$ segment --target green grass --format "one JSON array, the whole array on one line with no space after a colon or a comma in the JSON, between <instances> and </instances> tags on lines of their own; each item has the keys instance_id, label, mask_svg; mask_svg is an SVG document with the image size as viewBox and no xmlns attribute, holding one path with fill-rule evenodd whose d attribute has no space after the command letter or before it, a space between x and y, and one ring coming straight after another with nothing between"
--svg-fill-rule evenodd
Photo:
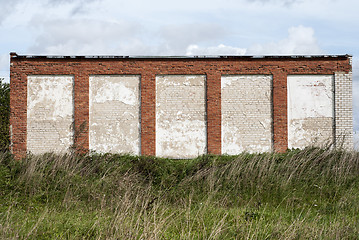
<instances>
[{"instance_id":1,"label":"green grass","mask_svg":"<svg viewBox=\"0 0 359 240\"><path fill-rule=\"evenodd\" d=\"M41 156L29 156L21 161L15 161L10 154L4 153L0 155L0 239L359 239L359 153L315 148L310 148L303 150L295 150L282 154L250 154L246 153L236 156L213 156L207 155L188 160L180 160L107 154L86 156L45 154Z\"/></svg>"}]
</instances>

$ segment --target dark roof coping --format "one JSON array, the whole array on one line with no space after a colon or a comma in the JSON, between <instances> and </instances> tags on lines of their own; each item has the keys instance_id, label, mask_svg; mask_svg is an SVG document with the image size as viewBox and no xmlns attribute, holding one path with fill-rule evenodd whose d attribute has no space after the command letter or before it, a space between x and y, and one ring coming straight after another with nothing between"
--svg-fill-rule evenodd
<instances>
[{"instance_id":1,"label":"dark roof coping","mask_svg":"<svg viewBox=\"0 0 359 240\"><path fill-rule=\"evenodd\" d=\"M347 58L353 56L348 54L344 55L251 55L253 56L245 55L209 55L187 56L128 56L106 55L87 55L77 56L55 55L19 55L15 52L11 52L10 55L11 58L15 58L38 59L281 59L316 58Z\"/></svg>"}]
</instances>

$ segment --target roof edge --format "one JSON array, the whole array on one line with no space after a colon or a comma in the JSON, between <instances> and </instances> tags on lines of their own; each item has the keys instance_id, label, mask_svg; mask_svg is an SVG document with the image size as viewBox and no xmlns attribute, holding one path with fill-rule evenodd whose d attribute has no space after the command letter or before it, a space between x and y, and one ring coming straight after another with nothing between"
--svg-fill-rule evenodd
<instances>
[{"instance_id":1,"label":"roof edge","mask_svg":"<svg viewBox=\"0 0 359 240\"><path fill-rule=\"evenodd\" d=\"M314 58L347 58L353 56L349 54L341 55L204 55L182 56L138 56L134 55L130 56L108 55L71 55L73 56L67 55L20 55L15 52L10 52L10 58L41 59L294 59L303 58L307 59Z\"/></svg>"}]
</instances>

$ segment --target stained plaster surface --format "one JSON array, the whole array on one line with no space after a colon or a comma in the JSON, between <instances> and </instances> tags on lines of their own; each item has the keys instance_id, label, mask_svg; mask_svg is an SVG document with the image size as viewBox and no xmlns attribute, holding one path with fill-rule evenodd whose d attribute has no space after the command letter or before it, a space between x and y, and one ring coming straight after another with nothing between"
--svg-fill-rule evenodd
<instances>
[{"instance_id":1,"label":"stained plaster surface","mask_svg":"<svg viewBox=\"0 0 359 240\"><path fill-rule=\"evenodd\" d=\"M296 76L292 75L287 77L288 115L288 148L299 148L301 149L307 146L323 146L332 143L333 139L334 95L333 91L334 75L306 75Z\"/></svg>"},{"instance_id":2,"label":"stained plaster surface","mask_svg":"<svg viewBox=\"0 0 359 240\"><path fill-rule=\"evenodd\" d=\"M140 80L140 76L111 75L103 75L99 76L90 76L89 83L89 148L93 151L107 153L125 153L139 155L140 153Z\"/></svg>"},{"instance_id":3,"label":"stained plaster surface","mask_svg":"<svg viewBox=\"0 0 359 240\"><path fill-rule=\"evenodd\" d=\"M56 75L54 76L28 76L27 81L27 151L35 154L39 154L47 152L63 153L68 151L73 142L73 131L72 127L74 107L73 100L73 76L64 76Z\"/></svg>"},{"instance_id":4,"label":"stained plaster surface","mask_svg":"<svg viewBox=\"0 0 359 240\"><path fill-rule=\"evenodd\" d=\"M205 76L201 75L161 75L156 77L156 155L161 157L182 158L192 158L202 154L205 154L207 150L206 145L206 116L205 93Z\"/></svg>"},{"instance_id":5,"label":"stained plaster surface","mask_svg":"<svg viewBox=\"0 0 359 240\"><path fill-rule=\"evenodd\" d=\"M272 147L272 94L271 90L272 82L272 75L235 75L233 76L222 76L221 81L221 107L222 111L221 122L222 140L221 138L222 154L229 154L231 155L238 154L244 151L251 152L264 152L271 151Z\"/></svg>"}]
</instances>

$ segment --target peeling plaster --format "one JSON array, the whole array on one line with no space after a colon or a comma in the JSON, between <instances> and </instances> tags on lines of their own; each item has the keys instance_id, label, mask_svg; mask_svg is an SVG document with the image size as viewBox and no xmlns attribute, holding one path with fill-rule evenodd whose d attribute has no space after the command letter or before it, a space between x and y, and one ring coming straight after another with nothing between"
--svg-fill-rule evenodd
<instances>
[{"instance_id":1,"label":"peeling plaster","mask_svg":"<svg viewBox=\"0 0 359 240\"><path fill-rule=\"evenodd\" d=\"M228 154L233 155L238 154L244 151L251 152L266 152L271 151L272 145L272 114L271 109L272 99L271 94L272 76L268 75L237 75L233 76L222 76L221 81L221 95L222 123L221 127L222 131L222 154Z\"/></svg>"},{"instance_id":2,"label":"peeling plaster","mask_svg":"<svg viewBox=\"0 0 359 240\"><path fill-rule=\"evenodd\" d=\"M73 129L72 129L74 105L73 104L73 76L28 76L27 99L27 151L35 154L39 154L47 152L51 152L60 153L68 151L68 150L73 142Z\"/></svg>"},{"instance_id":3,"label":"peeling plaster","mask_svg":"<svg viewBox=\"0 0 359 240\"><path fill-rule=\"evenodd\" d=\"M334 97L333 92L333 85L334 77L331 75L298 75L300 76L290 75L287 80L288 84L287 90L288 100L288 148L303 148L310 145L319 146L332 142L333 138L333 124L334 108L333 101Z\"/></svg>"},{"instance_id":4,"label":"peeling plaster","mask_svg":"<svg viewBox=\"0 0 359 240\"><path fill-rule=\"evenodd\" d=\"M156 155L161 157L182 158L192 158L206 153L206 134L205 103L205 76L199 75L167 75L156 77Z\"/></svg>"},{"instance_id":5,"label":"peeling plaster","mask_svg":"<svg viewBox=\"0 0 359 240\"><path fill-rule=\"evenodd\" d=\"M140 76L124 76L126 75L114 76L90 76L89 99L90 122L89 141L90 150L99 152L122 153L126 153L140 155L140 117L139 113L140 109L139 91L140 80Z\"/></svg>"}]
</instances>

